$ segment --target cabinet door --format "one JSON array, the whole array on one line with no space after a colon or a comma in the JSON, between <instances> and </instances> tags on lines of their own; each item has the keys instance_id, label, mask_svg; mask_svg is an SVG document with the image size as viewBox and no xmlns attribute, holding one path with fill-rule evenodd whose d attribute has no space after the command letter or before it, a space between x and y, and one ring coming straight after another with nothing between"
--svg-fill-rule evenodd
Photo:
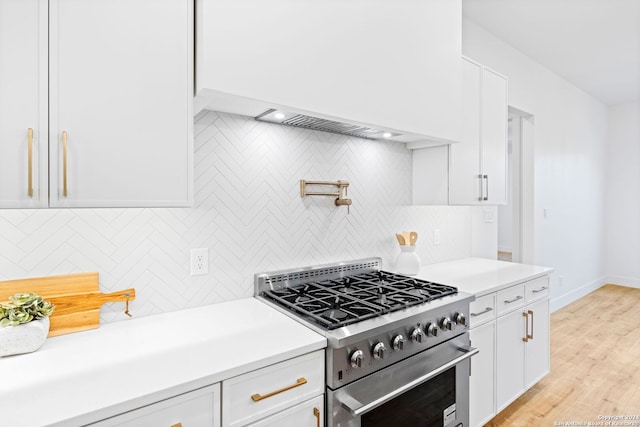
<instances>
[{"instance_id":1,"label":"cabinet door","mask_svg":"<svg viewBox=\"0 0 640 427\"><path fill-rule=\"evenodd\" d=\"M193 2L186 0L50 0L50 202L51 206L129 206L188 206L191 201L192 114Z\"/></svg>"},{"instance_id":2,"label":"cabinet door","mask_svg":"<svg viewBox=\"0 0 640 427\"><path fill-rule=\"evenodd\" d=\"M470 330L469 333L472 346L477 348L481 351L475 356L471 360L470 393L470 426L481 426L495 415L495 372L494 363L496 336L496 322L492 321L483 325Z\"/></svg>"},{"instance_id":3,"label":"cabinet door","mask_svg":"<svg viewBox=\"0 0 640 427\"><path fill-rule=\"evenodd\" d=\"M527 306L527 313L529 313L529 325L530 331L534 337L527 340L525 347L526 351L525 360L526 364L525 373L525 382L526 388L530 388L549 372L550 368L550 363L549 304L548 298Z\"/></svg>"},{"instance_id":4,"label":"cabinet door","mask_svg":"<svg viewBox=\"0 0 640 427\"><path fill-rule=\"evenodd\" d=\"M496 374L496 401L497 413L503 409L522 393L524 389L524 353L525 349L523 339L525 336L525 321L522 310L517 310L497 319Z\"/></svg>"},{"instance_id":5,"label":"cabinet door","mask_svg":"<svg viewBox=\"0 0 640 427\"><path fill-rule=\"evenodd\" d=\"M47 41L47 19L48 9L46 0L2 0L0 4L0 207L19 207L24 208L46 206L48 197L47 176Z\"/></svg>"},{"instance_id":6,"label":"cabinet door","mask_svg":"<svg viewBox=\"0 0 640 427\"><path fill-rule=\"evenodd\" d=\"M478 176L480 172L480 105L481 72L482 67L478 64L463 58L462 63L462 143L449 145L449 203L453 205L464 205L479 204L481 180Z\"/></svg>"},{"instance_id":7,"label":"cabinet door","mask_svg":"<svg viewBox=\"0 0 640 427\"><path fill-rule=\"evenodd\" d=\"M507 200L507 107L508 103L507 94L507 79L485 67L482 74L481 105L481 145L482 149L481 164L482 175L486 175L485 194L488 200L484 203L497 204L505 204Z\"/></svg>"},{"instance_id":8,"label":"cabinet door","mask_svg":"<svg viewBox=\"0 0 640 427\"><path fill-rule=\"evenodd\" d=\"M302 403L247 426L248 427L315 427L324 425L324 396L319 396Z\"/></svg>"},{"instance_id":9,"label":"cabinet door","mask_svg":"<svg viewBox=\"0 0 640 427\"><path fill-rule=\"evenodd\" d=\"M220 387L218 383L210 386L187 393L110 418L90 425L96 427L108 427L112 426L125 427L172 427L178 425L184 427L220 427Z\"/></svg>"}]
</instances>

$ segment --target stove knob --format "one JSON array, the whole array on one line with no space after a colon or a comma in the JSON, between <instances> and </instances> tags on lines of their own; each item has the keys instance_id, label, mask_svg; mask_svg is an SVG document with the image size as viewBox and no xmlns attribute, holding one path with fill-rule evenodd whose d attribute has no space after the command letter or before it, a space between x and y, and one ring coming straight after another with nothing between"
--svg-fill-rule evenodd
<instances>
[{"instance_id":1,"label":"stove knob","mask_svg":"<svg viewBox=\"0 0 640 427\"><path fill-rule=\"evenodd\" d=\"M427 336L434 337L436 337L438 334L438 328L436 324L432 323L431 323L426 327Z\"/></svg>"},{"instance_id":2,"label":"stove knob","mask_svg":"<svg viewBox=\"0 0 640 427\"><path fill-rule=\"evenodd\" d=\"M457 325L466 326L467 326L467 320L466 316L462 313L457 313L455 317L455 321Z\"/></svg>"},{"instance_id":3,"label":"stove knob","mask_svg":"<svg viewBox=\"0 0 640 427\"><path fill-rule=\"evenodd\" d=\"M385 354L387 350L383 342L379 342L373 346L372 352L374 359L383 359Z\"/></svg>"},{"instance_id":4,"label":"stove knob","mask_svg":"<svg viewBox=\"0 0 640 427\"><path fill-rule=\"evenodd\" d=\"M351 353L350 360L351 366L354 368L361 368L364 358L364 354L362 350L356 350Z\"/></svg>"},{"instance_id":5,"label":"stove knob","mask_svg":"<svg viewBox=\"0 0 640 427\"><path fill-rule=\"evenodd\" d=\"M412 332L411 333L411 340L414 342L422 343L424 337L424 333L418 328L414 328Z\"/></svg>"},{"instance_id":6,"label":"stove knob","mask_svg":"<svg viewBox=\"0 0 640 427\"><path fill-rule=\"evenodd\" d=\"M392 342L393 348L396 351L400 351L404 350L405 339L403 335L398 335L394 337Z\"/></svg>"},{"instance_id":7,"label":"stove knob","mask_svg":"<svg viewBox=\"0 0 640 427\"><path fill-rule=\"evenodd\" d=\"M456 325L455 323L451 321L448 317L446 317L441 320L441 327L443 330L447 330L451 331L455 329Z\"/></svg>"}]
</instances>

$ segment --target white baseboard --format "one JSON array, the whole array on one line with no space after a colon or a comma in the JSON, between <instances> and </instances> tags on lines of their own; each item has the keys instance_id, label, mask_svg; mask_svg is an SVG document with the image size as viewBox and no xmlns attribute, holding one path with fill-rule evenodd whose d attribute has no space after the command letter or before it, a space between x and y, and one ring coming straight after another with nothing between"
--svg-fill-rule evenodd
<instances>
[{"instance_id":1,"label":"white baseboard","mask_svg":"<svg viewBox=\"0 0 640 427\"><path fill-rule=\"evenodd\" d=\"M608 282L606 276L603 276L578 288L570 291L550 301L550 310L553 312L577 300L598 289Z\"/></svg>"},{"instance_id":2,"label":"white baseboard","mask_svg":"<svg viewBox=\"0 0 640 427\"><path fill-rule=\"evenodd\" d=\"M640 278L627 277L621 276L607 276L606 283L636 288L640 288Z\"/></svg>"}]
</instances>

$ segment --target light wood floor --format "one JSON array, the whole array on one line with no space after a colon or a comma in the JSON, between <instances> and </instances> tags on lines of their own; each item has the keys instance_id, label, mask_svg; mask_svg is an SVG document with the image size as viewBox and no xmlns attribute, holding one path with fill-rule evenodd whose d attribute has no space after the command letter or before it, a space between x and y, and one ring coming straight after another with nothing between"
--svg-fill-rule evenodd
<instances>
[{"instance_id":1,"label":"light wood floor","mask_svg":"<svg viewBox=\"0 0 640 427\"><path fill-rule=\"evenodd\" d=\"M487 424L487 426L554 426L556 422L594 423L605 422L598 416L639 416L635 419L623 420L635 426L640 426L640 289L629 288L612 285L606 285L596 291L557 311L551 315L551 373Z\"/></svg>"},{"instance_id":2,"label":"light wood floor","mask_svg":"<svg viewBox=\"0 0 640 427\"><path fill-rule=\"evenodd\" d=\"M512 254L513 253L509 252L498 251L497 259L503 261L507 261L511 262L512 260Z\"/></svg>"}]
</instances>

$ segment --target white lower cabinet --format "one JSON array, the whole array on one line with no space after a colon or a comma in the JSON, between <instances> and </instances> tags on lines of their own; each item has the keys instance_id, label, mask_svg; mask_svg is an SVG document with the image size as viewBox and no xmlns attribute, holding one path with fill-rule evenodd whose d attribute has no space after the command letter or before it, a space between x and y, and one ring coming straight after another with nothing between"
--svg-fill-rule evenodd
<instances>
[{"instance_id":1,"label":"white lower cabinet","mask_svg":"<svg viewBox=\"0 0 640 427\"><path fill-rule=\"evenodd\" d=\"M91 425L97 427L117 426L124 427L220 427L220 384L215 384L171 398L107 419Z\"/></svg>"},{"instance_id":2,"label":"white lower cabinet","mask_svg":"<svg viewBox=\"0 0 640 427\"><path fill-rule=\"evenodd\" d=\"M531 311L530 325L532 338L528 340L526 344L525 363L525 389L530 388L546 375L550 370L550 350L549 346L550 338L550 318L549 299L547 298L528 306L528 310Z\"/></svg>"},{"instance_id":3,"label":"white lower cabinet","mask_svg":"<svg viewBox=\"0 0 640 427\"><path fill-rule=\"evenodd\" d=\"M470 394L470 426L479 426L483 425L495 415L495 371L494 366L496 335L496 322L494 320L470 330L470 335L471 345L479 349L479 353L471 359Z\"/></svg>"},{"instance_id":4,"label":"white lower cabinet","mask_svg":"<svg viewBox=\"0 0 640 427\"><path fill-rule=\"evenodd\" d=\"M179 395L90 424L97 427L117 426L122 427L218 427L222 426L247 427L317 427L325 425L324 414L324 349L313 352L236 376L215 384Z\"/></svg>"},{"instance_id":5,"label":"white lower cabinet","mask_svg":"<svg viewBox=\"0 0 640 427\"><path fill-rule=\"evenodd\" d=\"M524 357L525 347L522 340L525 327L525 322L521 310L517 310L498 319L497 324L498 337L496 354L497 358L497 406L498 412L503 409L510 403L523 391L524 385Z\"/></svg>"},{"instance_id":6,"label":"white lower cabinet","mask_svg":"<svg viewBox=\"0 0 640 427\"><path fill-rule=\"evenodd\" d=\"M324 396L318 396L314 398L283 411L251 424L247 427L314 427L323 426L325 422L324 417Z\"/></svg>"},{"instance_id":7,"label":"white lower cabinet","mask_svg":"<svg viewBox=\"0 0 640 427\"><path fill-rule=\"evenodd\" d=\"M320 350L231 378L222 382L222 426L227 427L284 425L307 426L317 426L317 419L312 408L317 408L323 418L323 407L308 403L314 399L323 400L324 388L324 351Z\"/></svg>"},{"instance_id":8,"label":"white lower cabinet","mask_svg":"<svg viewBox=\"0 0 640 427\"><path fill-rule=\"evenodd\" d=\"M474 427L483 425L546 375L550 368L549 302L548 275L523 282L477 298L470 306L470 337L472 345L480 349L480 353L472 359L470 382L470 425Z\"/></svg>"}]
</instances>

